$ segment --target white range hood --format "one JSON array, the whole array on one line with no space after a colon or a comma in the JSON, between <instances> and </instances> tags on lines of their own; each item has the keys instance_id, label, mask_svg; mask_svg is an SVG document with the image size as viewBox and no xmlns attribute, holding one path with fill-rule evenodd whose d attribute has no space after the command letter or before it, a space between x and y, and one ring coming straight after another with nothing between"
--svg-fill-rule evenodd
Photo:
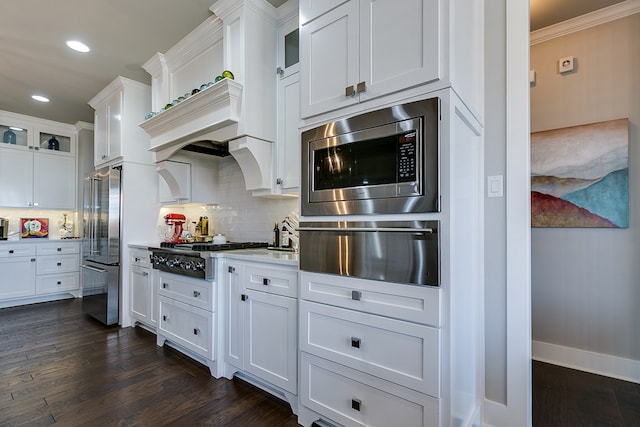
<instances>
[{"instance_id":1,"label":"white range hood","mask_svg":"<svg viewBox=\"0 0 640 427\"><path fill-rule=\"evenodd\" d=\"M165 54L157 53L143 67L152 75L152 97L153 111L162 111L139 125L151 136L150 150L154 152L156 163L167 160L180 150L195 143L206 151L207 144L215 149L226 148L239 164L245 179L246 189L258 192L272 187L273 142L276 137L276 11L270 4L261 0L218 0L210 9L215 14L202 24ZM223 79L166 110L161 107L203 83L211 81L225 69L233 72L235 80Z\"/></svg>"}]
</instances>

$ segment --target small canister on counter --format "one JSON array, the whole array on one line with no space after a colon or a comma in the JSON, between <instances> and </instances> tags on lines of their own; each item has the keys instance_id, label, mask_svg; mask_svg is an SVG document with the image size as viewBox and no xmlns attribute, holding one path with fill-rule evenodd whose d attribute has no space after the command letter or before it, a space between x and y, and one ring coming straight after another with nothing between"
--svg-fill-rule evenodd
<instances>
[{"instance_id":1,"label":"small canister on counter","mask_svg":"<svg viewBox=\"0 0 640 427\"><path fill-rule=\"evenodd\" d=\"M201 232L203 236L207 236L209 235L208 222L208 217L206 216L202 216L204 217L200 217L201 228Z\"/></svg>"}]
</instances>

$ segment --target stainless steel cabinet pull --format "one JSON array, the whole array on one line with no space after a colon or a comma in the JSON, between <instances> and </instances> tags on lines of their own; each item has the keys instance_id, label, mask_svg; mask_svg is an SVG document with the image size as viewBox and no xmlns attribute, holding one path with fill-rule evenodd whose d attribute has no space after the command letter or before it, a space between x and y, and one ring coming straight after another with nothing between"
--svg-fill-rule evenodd
<instances>
[{"instance_id":1,"label":"stainless steel cabinet pull","mask_svg":"<svg viewBox=\"0 0 640 427\"><path fill-rule=\"evenodd\" d=\"M351 337L351 346L355 348L360 348L361 342L361 338Z\"/></svg>"},{"instance_id":2,"label":"stainless steel cabinet pull","mask_svg":"<svg viewBox=\"0 0 640 427\"><path fill-rule=\"evenodd\" d=\"M366 82L364 81L360 82L359 82L356 87L356 91L359 93L361 92L365 92L366 90Z\"/></svg>"},{"instance_id":3,"label":"stainless steel cabinet pull","mask_svg":"<svg viewBox=\"0 0 640 427\"><path fill-rule=\"evenodd\" d=\"M198 335L200 334L200 330L198 328L194 328L193 331L194 335Z\"/></svg>"},{"instance_id":4,"label":"stainless steel cabinet pull","mask_svg":"<svg viewBox=\"0 0 640 427\"><path fill-rule=\"evenodd\" d=\"M163 315L163 321L168 321L169 317L167 315Z\"/></svg>"},{"instance_id":5,"label":"stainless steel cabinet pull","mask_svg":"<svg viewBox=\"0 0 640 427\"><path fill-rule=\"evenodd\" d=\"M352 409L359 411L361 410L361 404L362 404L361 400L357 399L352 399L351 404Z\"/></svg>"},{"instance_id":6,"label":"stainless steel cabinet pull","mask_svg":"<svg viewBox=\"0 0 640 427\"><path fill-rule=\"evenodd\" d=\"M270 284L270 279L266 278L263 278L263 285L267 286L268 285Z\"/></svg>"},{"instance_id":7,"label":"stainless steel cabinet pull","mask_svg":"<svg viewBox=\"0 0 640 427\"><path fill-rule=\"evenodd\" d=\"M356 92L353 86L349 86L345 88L345 96L350 97L351 97L355 96Z\"/></svg>"},{"instance_id":8,"label":"stainless steel cabinet pull","mask_svg":"<svg viewBox=\"0 0 640 427\"><path fill-rule=\"evenodd\" d=\"M356 301L360 301L362 296L362 291L352 290L351 298Z\"/></svg>"},{"instance_id":9,"label":"stainless steel cabinet pull","mask_svg":"<svg viewBox=\"0 0 640 427\"><path fill-rule=\"evenodd\" d=\"M196 298L200 296L200 292L198 291L193 291L193 298L194 296Z\"/></svg>"},{"instance_id":10,"label":"stainless steel cabinet pull","mask_svg":"<svg viewBox=\"0 0 640 427\"><path fill-rule=\"evenodd\" d=\"M235 271L235 267L231 266L228 267L228 272L230 273L234 273Z\"/></svg>"},{"instance_id":11,"label":"stainless steel cabinet pull","mask_svg":"<svg viewBox=\"0 0 640 427\"><path fill-rule=\"evenodd\" d=\"M245 294L241 294L241 299L242 301L246 301L248 298L249 297Z\"/></svg>"}]
</instances>

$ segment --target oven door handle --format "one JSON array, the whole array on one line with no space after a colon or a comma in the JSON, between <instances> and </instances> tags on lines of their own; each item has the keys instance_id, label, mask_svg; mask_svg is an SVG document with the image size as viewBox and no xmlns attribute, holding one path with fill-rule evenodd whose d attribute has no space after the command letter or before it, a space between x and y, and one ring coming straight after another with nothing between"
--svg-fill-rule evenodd
<instances>
[{"instance_id":1,"label":"oven door handle","mask_svg":"<svg viewBox=\"0 0 640 427\"><path fill-rule=\"evenodd\" d=\"M300 227L295 230L302 231L318 231L345 232L409 232L413 233L417 232L426 233L434 233L434 229L430 228L410 228L388 227L354 227L350 228L330 227Z\"/></svg>"}]
</instances>

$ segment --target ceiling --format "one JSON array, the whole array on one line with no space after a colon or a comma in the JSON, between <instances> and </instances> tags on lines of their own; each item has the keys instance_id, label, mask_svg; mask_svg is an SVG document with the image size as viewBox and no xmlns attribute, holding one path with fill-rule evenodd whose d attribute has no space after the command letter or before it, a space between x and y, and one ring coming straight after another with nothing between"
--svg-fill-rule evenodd
<instances>
[{"instance_id":1,"label":"ceiling","mask_svg":"<svg viewBox=\"0 0 640 427\"><path fill-rule=\"evenodd\" d=\"M0 109L17 113L73 124L79 121L93 122L93 111L87 102L118 75L150 84L150 78L141 66L157 52L165 52L211 15L209 8L216 0L91 0L65 0L61 1L21 0L3 2L0 30ZM535 30L622 1L618 0L531 0L531 29ZM90 46L91 52L83 54L70 50L64 43L71 39L78 39ZM50 99L49 103L39 103L30 99L33 94L43 95ZM287 0L267 0L277 7Z\"/></svg>"}]
</instances>

